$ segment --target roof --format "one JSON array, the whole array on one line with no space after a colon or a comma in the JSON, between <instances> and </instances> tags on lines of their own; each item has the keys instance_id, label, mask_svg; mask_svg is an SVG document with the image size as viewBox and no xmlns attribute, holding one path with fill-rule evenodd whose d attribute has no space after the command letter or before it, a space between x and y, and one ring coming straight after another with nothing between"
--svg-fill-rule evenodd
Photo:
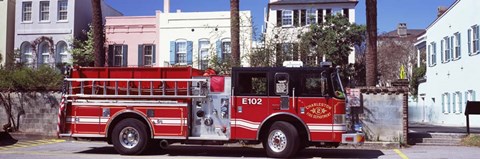
<instances>
[{"instance_id":1,"label":"roof","mask_svg":"<svg viewBox=\"0 0 480 159\"><path fill-rule=\"evenodd\" d=\"M452 3L452 6L451 4L445 12L442 12L444 13L440 16L436 16L438 17L429 25L428 24L427 30L431 27L448 13L452 8L458 4L461 0L454 0L456 1Z\"/></svg>"},{"instance_id":2,"label":"roof","mask_svg":"<svg viewBox=\"0 0 480 159\"><path fill-rule=\"evenodd\" d=\"M424 32L425 32L425 29L407 29L407 37L416 37L420 35ZM393 30L393 31L388 32L379 36L380 37L399 37L397 30Z\"/></svg>"},{"instance_id":3,"label":"roof","mask_svg":"<svg viewBox=\"0 0 480 159\"><path fill-rule=\"evenodd\" d=\"M353 3L357 4L358 2L358 0L279 0L275 2L270 2L269 5L287 5L304 4L320 4L337 3Z\"/></svg>"}]
</instances>

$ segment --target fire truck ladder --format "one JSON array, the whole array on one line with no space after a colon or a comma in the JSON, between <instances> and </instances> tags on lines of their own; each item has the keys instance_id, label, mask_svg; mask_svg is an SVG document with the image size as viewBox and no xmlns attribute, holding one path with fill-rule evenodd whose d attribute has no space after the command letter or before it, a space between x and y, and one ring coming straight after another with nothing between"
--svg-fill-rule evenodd
<instances>
[{"instance_id":1,"label":"fire truck ladder","mask_svg":"<svg viewBox=\"0 0 480 159\"><path fill-rule=\"evenodd\" d=\"M65 80L67 83L68 91L66 94L67 97L78 98L118 98L122 99L135 98L147 99L170 98L202 98L206 97L206 87L207 79L121 79L99 78L66 78Z\"/></svg>"}]
</instances>

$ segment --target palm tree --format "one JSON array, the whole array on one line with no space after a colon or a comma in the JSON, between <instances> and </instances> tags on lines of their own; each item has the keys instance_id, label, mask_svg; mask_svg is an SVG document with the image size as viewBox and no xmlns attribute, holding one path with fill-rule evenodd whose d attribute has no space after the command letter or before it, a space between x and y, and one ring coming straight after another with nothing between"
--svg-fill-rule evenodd
<instances>
[{"instance_id":1,"label":"palm tree","mask_svg":"<svg viewBox=\"0 0 480 159\"><path fill-rule=\"evenodd\" d=\"M366 65L366 82L367 86L375 86L377 82L377 0L366 0L367 33L367 40L368 38L367 44Z\"/></svg>"},{"instance_id":2,"label":"palm tree","mask_svg":"<svg viewBox=\"0 0 480 159\"><path fill-rule=\"evenodd\" d=\"M93 35L94 44L93 45L94 49L93 52L95 56L95 61L94 65L97 67L102 67L104 66L106 61L105 60L104 41L105 41L104 37L102 16L101 5L101 0L91 0L92 4L92 26L94 32Z\"/></svg>"},{"instance_id":3,"label":"palm tree","mask_svg":"<svg viewBox=\"0 0 480 159\"><path fill-rule=\"evenodd\" d=\"M239 13L239 0L232 0L230 1L231 13L231 49L233 64L233 66L239 66L240 64L240 47L239 40L240 42L239 35L240 30Z\"/></svg>"}]
</instances>

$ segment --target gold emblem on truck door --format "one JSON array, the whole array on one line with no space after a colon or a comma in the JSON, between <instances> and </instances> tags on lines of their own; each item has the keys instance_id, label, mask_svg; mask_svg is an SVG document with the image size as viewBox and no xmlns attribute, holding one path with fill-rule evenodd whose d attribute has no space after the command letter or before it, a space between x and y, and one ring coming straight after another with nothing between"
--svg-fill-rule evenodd
<instances>
[{"instance_id":1,"label":"gold emblem on truck door","mask_svg":"<svg viewBox=\"0 0 480 159\"><path fill-rule=\"evenodd\" d=\"M323 103L312 103L314 104L307 105L306 108L306 115L312 118L317 119L322 119L327 118L331 116L332 116L332 108L330 105Z\"/></svg>"}]
</instances>

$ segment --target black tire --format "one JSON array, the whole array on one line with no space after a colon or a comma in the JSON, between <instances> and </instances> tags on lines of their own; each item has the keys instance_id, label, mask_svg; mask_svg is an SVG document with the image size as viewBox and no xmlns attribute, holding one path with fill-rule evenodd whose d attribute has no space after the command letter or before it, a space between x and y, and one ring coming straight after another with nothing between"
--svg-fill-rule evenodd
<instances>
[{"instance_id":1,"label":"black tire","mask_svg":"<svg viewBox=\"0 0 480 159\"><path fill-rule=\"evenodd\" d=\"M269 157L284 158L289 158L293 156L298 152L300 144L300 140L299 138L297 129L290 123L281 121L277 121L271 126L268 132L265 136L263 143L264 148L266 152Z\"/></svg>"},{"instance_id":2,"label":"black tire","mask_svg":"<svg viewBox=\"0 0 480 159\"><path fill-rule=\"evenodd\" d=\"M150 145L150 138L147 132L147 126L142 122L137 119L132 118L128 118L121 121L114 127L113 132L111 136L112 142L116 151L123 155L138 155L143 153L147 150L147 146ZM122 134L122 136L119 135Z\"/></svg>"}]
</instances>

